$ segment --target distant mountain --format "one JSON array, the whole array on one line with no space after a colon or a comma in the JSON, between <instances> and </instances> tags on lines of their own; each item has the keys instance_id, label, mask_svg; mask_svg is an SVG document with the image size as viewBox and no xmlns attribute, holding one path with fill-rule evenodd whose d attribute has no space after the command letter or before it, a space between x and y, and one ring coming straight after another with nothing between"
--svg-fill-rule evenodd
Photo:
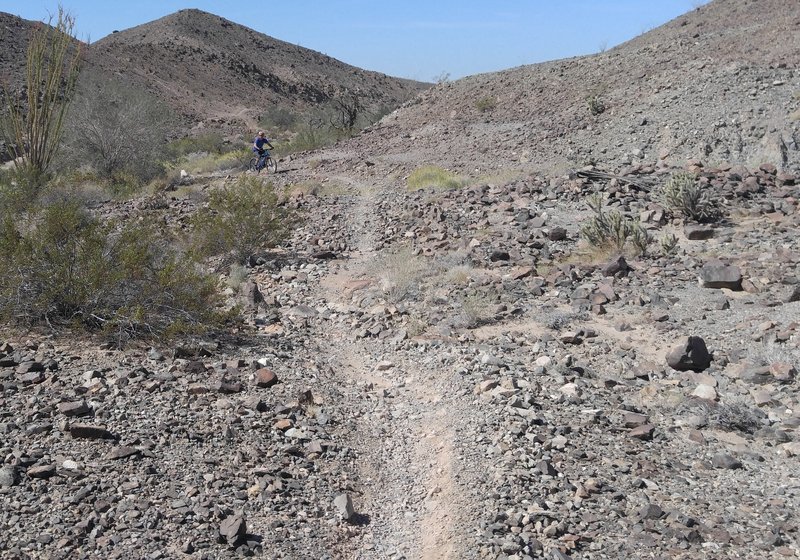
<instances>
[{"instance_id":1,"label":"distant mountain","mask_svg":"<svg viewBox=\"0 0 800 560\"><path fill-rule=\"evenodd\" d=\"M144 87L165 102L190 125L253 126L267 108L277 106L299 111L326 104L346 91L357 92L368 111L396 107L429 86L423 83L390 77L380 73L359 69L314 51L275 39L217 16L198 10L183 10L150 23L114 33L94 43L89 49L89 67L91 71L117 75L134 85Z\"/></svg>"},{"instance_id":2,"label":"distant mountain","mask_svg":"<svg viewBox=\"0 0 800 560\"><path fill-rule=\"evenodd\" d=\"M148 92L172 109L177 134L198 126L251 133L261 115L269 108L279 107L297 112L324 105L345 92L356 92L367 111L376 112L394 108L431 85L360 69L314 51L275 39L217 16L189 8L149 23L114 33L85 48L84 76L115 80L128 86ZM32 27L38 23L0 12L0 83L19 87L24 77L25 49Z\"/></svg>"},{"instance_id":3,"label":"distant mountain","mask_svg":"<svg viewBox=\"0 0 800 560\"><path fill-rule=\"evenodd\" d=\"M471 173L490 173L502 166L566 169L597 161L616 166L661 160L680 165L688 158L700 158L706 162L773 163L782 167L800 167L800 2L780 0L716 0L607 52L473 76L436 86L353 141L351 147L363 157L382 158L400 165L421 160Z\"/></svg>"}]
</instances>

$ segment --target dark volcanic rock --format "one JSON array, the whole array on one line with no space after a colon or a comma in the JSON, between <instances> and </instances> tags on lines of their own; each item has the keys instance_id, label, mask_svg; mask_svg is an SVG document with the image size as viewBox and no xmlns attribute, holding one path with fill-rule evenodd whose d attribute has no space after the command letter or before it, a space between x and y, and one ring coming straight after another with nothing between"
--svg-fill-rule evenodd
<instances>
[{"instance_id":1,"label":"dark volcanic rock","mask_svg":"<svg viewBox=\"0 0 800 560\"><path fill-rule=\"evenodd\" d=\"M118 439L110 431L100 426L84 424L73 424L69 426L69 433L73 438L96 439L106 439L111 440Z\"/></svg>"},{"instance_id":2,"label":"dark volcanic rock","mask_svg":"<svg viewBox=\"0 0 800 560\"><path fill-rule=\"evenodd\" d=\"M670 367L679 371L692 371L699 372L708 368L711 362L711 357L702 338L694 336L688 336L683 343L673 348L667 356L667 362Z\"/></svg>"},{"instance_id":3,"label":"dark volcanic rock","mask_svg":"<svg viewBox=\"0 0 800 560\"><path fill-rule=\"evenodd\" d=\"M246 523L244 517L241 515L230 515L224 519L220 524L219 529L220 540L233 547L238 546L245 538L247 531Z\"/></svg>"},{"instance_id":4,"label":"dark volcanic rock","mask_svg":"<svg viewBox=\"0 0 800 560\"><path fill-rule=\"evenodd\" d=\"M719 469L729 469L727 470L739 469L743 467L742 462L735 458L730 455L721 453L713 456L712 461L712 467Z\"/></svg>"},{"instance_id":5,"label":"dark volcanic rock","mask_svg":"<svg viewBox=\"0 0 800 560\"><path fill-rule=\"evenodd\" d=\"M688 240L706 240L714 237L715 231L713 227L707 225L693 224L688 224L684 226L684 234Z\"/></svg>"},{"instance_id":6,"label":"dark volcanic rock","mask_svg":"<svg viewBox=\"0 0 800 560\"><path fill-rule=\"evenodd\" d=\"M712 263L707 263L701 268L699 279L701 287L718 289L725 288L737 291L742 289L742 277L740 269L738 267L717 262Z\"/></svg>"}]
</instances>

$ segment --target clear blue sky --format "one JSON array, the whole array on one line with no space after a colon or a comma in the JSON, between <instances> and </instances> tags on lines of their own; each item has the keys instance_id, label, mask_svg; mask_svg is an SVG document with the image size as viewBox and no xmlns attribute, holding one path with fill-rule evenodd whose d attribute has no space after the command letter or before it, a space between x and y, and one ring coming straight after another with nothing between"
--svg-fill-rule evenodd
<instances>
[{"instance_id":1,"label":"clear blue sky","mask_svg":"<svg viewBox=\"0 0 800 560\"><path fill-rule=\"evenodd\" d=\"M79 39L96 41L114 30L125 29L154 20L184 8L197 8L226 18L276 38L321 52L352 65L396 76L431 81L446 72L453 79L467 75L498 70L531 63L597 52L604 47L610 48L703 4L703 0L310 0L258 1L254 2L197 0L191 3L178 0L62 0L61 4L76 17ZM32 20L40 20L57 11L58 0L0 0L0 10Z\"/></svg>"}]
</instances>

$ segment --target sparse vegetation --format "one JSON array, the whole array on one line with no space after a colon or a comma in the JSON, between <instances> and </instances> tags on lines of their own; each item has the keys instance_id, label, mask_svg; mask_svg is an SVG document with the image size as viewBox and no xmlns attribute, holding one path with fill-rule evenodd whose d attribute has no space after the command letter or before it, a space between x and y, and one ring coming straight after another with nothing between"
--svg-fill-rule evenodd
<instances>
[{"instance_id":1,"label":"sparse vegetation","mask_svg":"<svg viewBox=\"0 0 800 560\"><path fill-rule=\"evenodd\" d=\"M632 248L636 254L645 254L652 237L638 221L627 217L617 211L605 212L602 199L599 195L594 195L587 200L587 204L595 214L582 224L580 232L582 237L593 247L601 249L610 249L619 253L624 253L627 248Z\"/></svg>"},{"instance_id":2,"label":"sparse vegetation","mask_svg":"<svg viewBox=\"0 0 800 560\"><path fill-rule=\"evenodd\" d=\"M263 114L259 122L259 127L268 130L289 130L294 127L298 119L298 115L283 107L276 106L271 108Z\"/></svg>"},{"instance_id":3,"label":"sparse vegetation","mask_svg":"<svg viewBox=\"0 0 800 560\"><path fill-rule=\"evenodd\" d=\"M660 238L659 243L662 255L666 256L674 254L676 252L678 244L678 239L674 234L666 233Z\"/></svg>"},{"instance_id":4,"label":"sparse vegetation","mask_svg":"<svg viewBox=\"0 0 800 560\"><path fill-rule=\"evenodd\" d=\"M222 318L216 313L217 293L215 281L197 270L193 262L172 250L153 229L141 224L129 226L113 222L103 223L92 217L75 200L62 200L26 215L23 221L9 212L4 212L0 234L0 255L8 266L0 281L0 313L6 320L29 325L45 324L53 326L80 325L112 335L119 340L137 336L165 336L207 329Z\"/></svg>"},{"instance_id":5,"label":"sparse vegetation","mask_svg":"<svg viewBox=\"0 0 800 560\"><path fill-rule=\"evenodd\" d=\"M359 121L362 119L365 113L365 108L359 94L355 92L346 92L333 100L332 104L334 116L331 118L330 123L334 130L347 137L353 136L357 130Z\"/></svg>"},{"instance_id":6,"label":"sparse vegetation","mask_svg":"<svg viewBox=\"0 0 800 560\"><path fill-rule=\"evenodd\" d=\"M240 169L245 167L253 154L250 149L245 148L233 151L228 151L221 153L207 153L194 157L187 157L175 164L189 173L194 174L212 173L218 171L224 171L234 169Z\"/></svg>"},{"instance_id":7,"label":"sparse vegetation","mask_svg":"<svg viewBox=\"0 0 800 560\"><path fill-rule=\"evenodd\" d=\"M592 93L587 95L585 99L590 113L594 116L597 116L605 112L607 108L606 103L600 93Z\"/></svg>"},{"instance_id":8,"label":"sparse vegetation","mask_svg":"<svg viewBox=\"0 0 800 560\"><path fill-rule=\"evenodd\" d=\"M466 328L474 328L488 321L491 317L491 305L487 296L477 293L473 293L460 299L460 315Z\"/></svg>"},{"instance_id":9,"label":"sparse vegetation","mask_svg":"<svg viewBox=\"0 0 800 560\"><path fill-rule=\"evenodd\" d=\"M672 175L664 185L660 193L664 203L670 210L679 214L685 218L699 222L711 222L722 218L717 201L713 200L709 193L698 184L696 178L692 173L681 172Z\"/></svg>"},{"instance_id":10,"label":"sparse vegetation","mask_svg":"<svg viewBox=\"0 0 800 560\"><path fill-rule=\"evenodd\" d=\"M488 96L477 100L475 104L476 109L480 112L484 113L493 111L497 106L497 100L493 97Z\"/></svg>"},{"instance_id":11,"label":"sparse vegetation","mask_svg":"<svg viewBox=\"0 0 800 560\"><path fill-rule=\"evenodd\" d=\"M424 258L413 254L411 247L405 247L395 252L387 254L376 263L374 272L380 279L380 286L389 301L398 302L411 296L418 290L420 282L428 272L428 264Z\"/></svg>"},{"instance_id":12,"label":"sparse vegetation","mask_svg":"<svg viewBox=\"0 0 800 560\"><path fill-rule=\"evenodd\" d=\"M224 154L237 149L242 146L236 146L224 139L221 135L214 133L206 133L197 135L184 137L170 142L166 147L166 153L169 159L176 160L183 158L192 154Z\"/></svg>"},{"instance_id":13,"label":"sparse vegetation","mask_svg":"<svg viewBox=\"0 0 800 560\"><path fill-rule=\"evenodd\" d=\"M76 92L75 100L69 111L65 137L65 151L69 161L91 166L102 177L113 177L123 174L135 177L140 185L162 172L160 163L165 145L167 113L148 93L122 84L114 79L101 80L93 78L82 80Z\"/></svg>"},{"instance_id":14,"label":"sparse vegetation","mask_svg":"<svg viewBox=\"0 0 800 560\"><path fill-rule=\"evenodd\" d=\"M8 115L3 130L7 149L14 159L18 170L26 180L39 187L57 154L64 130L65 118L69 104L72 99L80 69L81 50L74 36L75 18L59 6L56 24L51 17L47 24L41 24L36 27L28 43L24 95L17 96L15 92L5 90Z\"/></svg>"},{"instance_id":15,"label":"sparse vegetation","mask_svg":"<svg viewBox=\"0 0 800 560\"><path fill-rule=\"evenodd\" d=\"M226 283L234 292L238 293L242 284L247 280L248 276L247 268L239 264L233 264L230 268Z\"/></svg>"},{"instance_id":16,"label":"sparse vegetation","mask_svg":"<svg viewBox=\"0 0 800 560\"><path fill-rule=\"evenodd\" d=\"M272 185L266 183L257 177L243 176L234 184L212 192L206 207L197 213L192 221L194 228L195 249L200 256L221 256L224 263L232 262L242 264L258 252L274 247L289 235L297 217L289 208L282 204Z\"/></svg>"},{"instance_id":17,"label":"sparse vegetation","mask_svg":"<svg viewBox=\"0 0 800 560\"><path fill-rule=\"evenodd\" d=\"M414 170L408 177L407 183L409 190L416 190L428 188L439 189L455 189L460 188L463 184L462 180L452 173L439 167L429 165Z\"/></svg>"},{"instance_id":18,"label":"sparse vegetation","mask_svg":"<svg viewBox=\"0 0 800 560\"><path fill-rule=\"evenodd\" d=\"M725 431L740 432L747 434L752 434L762 427L763 423L764 413L742 398L733 397L719 403L711 403L703 400L700 405L704 410L710 424L714 427Z\"/></svg>"}]
</instances>

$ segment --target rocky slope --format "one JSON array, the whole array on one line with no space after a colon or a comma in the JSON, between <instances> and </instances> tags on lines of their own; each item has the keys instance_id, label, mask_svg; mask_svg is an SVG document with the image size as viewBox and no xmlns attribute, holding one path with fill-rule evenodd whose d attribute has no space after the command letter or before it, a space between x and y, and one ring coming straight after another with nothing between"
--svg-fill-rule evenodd
<instances>
[{"instance_id":1,"label":"rocky slope","mask_svg":"<svg viewBox=\"0 0 800 560\"><path fill-rule=\"evenodd\" d=\"M462 150L461 139L448 134L423 136L418 111L447 92L454 107L470 107L474 99L455 96L465 82L442 86L353 141L279 162L279 173L268 178L306 218L287 244L255 260L244 283L228 293L246 305L246 328L216 339L121 349L69 337L4 329L0 338L0 527L0 556L12 558L207 558L497 559L798 558L800 382L800 275L796 233L800 224L800 175L792 164L696 161L678 167L648 151L629 162L609 150L607 166L562 172L532 170L503 141L499 108L472 121L490 131L492 155ZM222 174L187 178L180 191L99 204L94 212L180 225L209 194L238 177ZM579 232L593 213L583 204L592 194L601 196L605 209L640 219L653 239L645 255L618 255L587 247ZM679 167L693 175L720 214L711 224L692 223L664 203L661 186ZM407 190L405 175L425 163L444 164L477 176L460 188ZM750 2L717 0L697 14L752 14ZM441 132L455 126L446 112L424 125ZM678 20L650 38L683 28ZM760 13L779 22L784 11ZM585 146L606 146L600 134ZM386 156L367 145L380 141Z\"/></svg>"},{"instance_id":2,"label":"rocky slope","mask_svg":"<svg viewBox=\"0 0 800 560\"><path fill-rule=\"evenodd\" d=\"M356 92L366 111L377 113L396 107L426 88L428 84L397 78L351 66L315 51L281 41L203 11L187 9L137 27L116 32L86 47L82 78L97 81L115 80L153 95L154 101L166 104L177 117L172 134L184 134L193 127L250 134L266 111L276 107L298 114L311 108L324 106L345 92ZM34 23L6 13L0 13L0 29L4 45L0 53L0 84L21 84L27 40Z\"/></svg>"},{"instance_id":3,"label":"rocky slope","mask_svg":"<svg viewBox=\"0 0 800 560\"><path fill-rule=\"evenodd\" d=\"M369 111L396 107L426 87L423 83L391 77L351 66L317 52L278 40L206 12L188 9L134 28L116 32L94 43L90 50L90 69L121 75L127 80L154 93L193 125L203 123L207 126L230 124L253 126L268 108L277 106L296 112L323 105L347 91L358 93Z\"/></svg>"},{"instance_id":4,"label":"rocky slope","mask_svg":"<svg viewBox=\"0 0 800 560\"><path fill-rule=\"evenodd\" d=\"M408 155L469 174L486 173L499 166L527 169L561 170L593 162L609 166L660 159L674 166L696 156L712 162L730 161L758 165L766 160L780 167L800 166L800 122L798 118L800 82L800 3L778 1L716 0L618 47L597 55L555 61L469 77L433 88L379 124L356 145L369 158L381 158L408 169ZM592 114L588 99L596 99L595 110Z\"/></svg>"}]
</instances>

